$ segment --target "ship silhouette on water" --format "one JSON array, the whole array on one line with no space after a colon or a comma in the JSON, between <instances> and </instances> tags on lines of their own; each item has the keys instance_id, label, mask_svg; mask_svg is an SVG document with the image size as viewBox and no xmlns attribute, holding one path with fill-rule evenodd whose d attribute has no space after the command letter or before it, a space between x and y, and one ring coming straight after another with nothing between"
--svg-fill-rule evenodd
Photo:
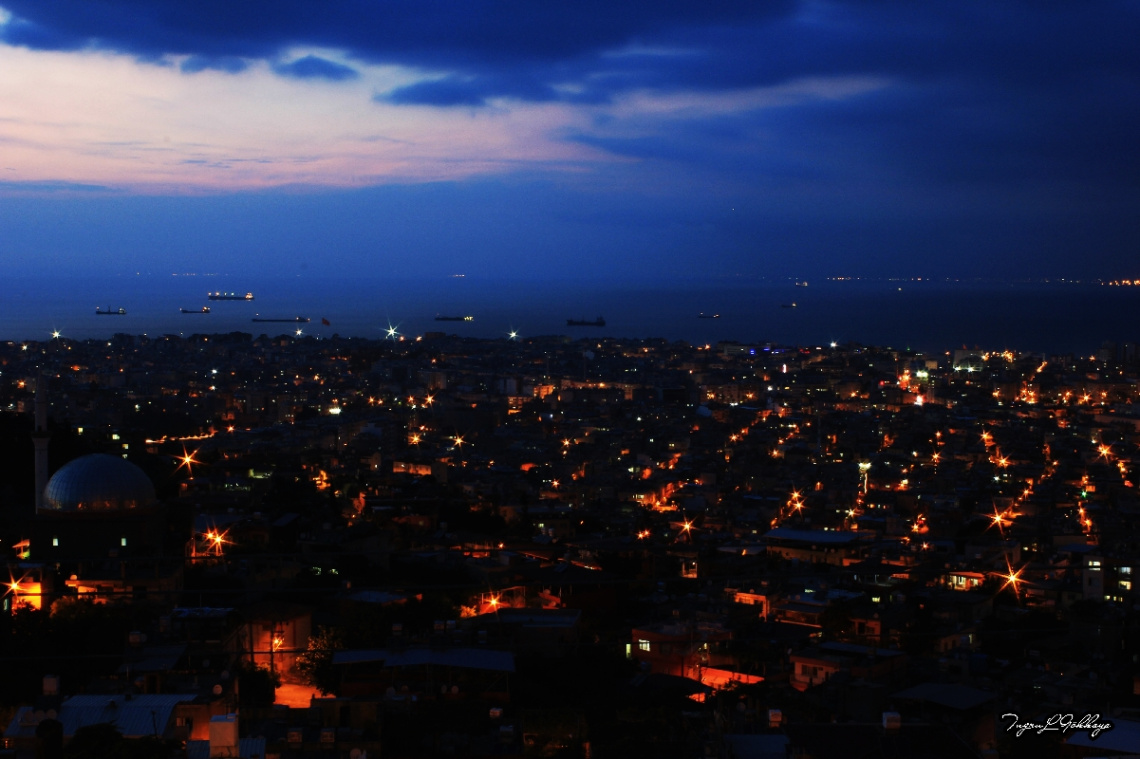
<instances>
[{"instance_id":1,"label":"ship silhouette on water","mask_svg":"<svg viewBox=\"0 0 1140 759\"><path fill-rule=\"evenodd\" d=\"M250 292L243 294L228 292L212 292L207 295L208 300L221 301L225 301L229 300L236 301L250 301L254 300L254 295Z\"/></svg>"},{"instance_id":2,"label":"ship silhouette on water","mask_svg":"<svg viewBox=\"0 0 1140 759\"><path fill-rule=\"evenodd\" d=\"M180 308L180 312L184 314L209 314L211 310L209 306L204 306L199 309L192 309Z\"/></svg>"},{"instance_id":3,"label":"ship silhouette on water","mask_svg":"<svg viewBox=\"0 0 1140 759\"><path fill-rule=\"evenodd\" d=\"M124 308L112 309L109 306L105 311L97 306L95 311L96 315L126 315L126 311Z\"/></svg>"},{"instance_id":4,"label":"ship silhouette on water","mask_svg":"<svg viewBox=\"0 0 1140 759\"><path fill-rule=\"evenodd\" d=\"M275 318L260 317L256 316L251 319L252 322L273 323L309 323L311 318L303 316Z\"/></svg>"},{"instance_id":5,"label":"ship silhouette on water","mask_svg":"<svg viewBox=\"0 0 1140 759\"><path fill-rule=\"evenodd\" d=\"M604 317L598 316L595 320L575 319L567 319L567 326L578 327L604 327L606 324Z\"/></svg>"},{"instance_id":6,"label":"ship silhouette on water","mask_svg":"<svg viewBox=\"0 0 1140 759\"><path fill-rule=\"evenodd\" d=\"M435 315L435 321L462 322L470 322L474 320L474 316L470 315L457 316Z\"/></svg>"}]
</instances>

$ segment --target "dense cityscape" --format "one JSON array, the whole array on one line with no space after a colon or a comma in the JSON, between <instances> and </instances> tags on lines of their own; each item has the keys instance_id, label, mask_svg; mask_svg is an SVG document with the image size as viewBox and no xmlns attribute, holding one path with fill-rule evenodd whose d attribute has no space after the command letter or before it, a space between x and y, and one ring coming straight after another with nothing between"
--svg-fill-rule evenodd
<instances>
[{"instance_id":1,"label":"dense cityscape","mask_svg":"<svg viewBox=\"0 0 1140 759\"><path fill-rule=\"evenodd\" d=\"M5 475L1 544L9 576L3 599L2 756L259 757L573 756L841 757L1109 756L1131 752L1140 733L1140 625L1135 592L1140 353L1134 344L1105 344L1091 356L1033 355L962 348L935 355L855 345L809 346L544 337L479 341L438 332L403 341L230 334L45 341L0 344L0 402ZM1072 715L1070 727L1036 730L1053 715Z\"/></svg>"},{"instance_id":2,"label":"dense cityscape","mask_svg":"<svg viewBox=\"0 0 1140 759\"><path fill-rule=\"evenodd\" d=\"M1140 759L1140 333L1140 3L1130 0L864 2L859 0L388 1L0 0L0 759L404 759L501 756L535 759Z\"/></svg>"}]
</instances>

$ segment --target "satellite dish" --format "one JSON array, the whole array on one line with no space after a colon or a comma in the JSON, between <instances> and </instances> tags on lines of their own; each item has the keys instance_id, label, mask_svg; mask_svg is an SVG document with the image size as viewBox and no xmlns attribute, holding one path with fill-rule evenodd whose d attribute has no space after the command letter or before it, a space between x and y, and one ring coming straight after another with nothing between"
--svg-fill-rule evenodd
<instances>
[{"instance_id":1,"label":"satellite dish","mask_svg":"<svg viewBox=\"0 0 1140 759\"><path fill-rule=\"evenodd\" d=\"M224 690L220 684L215 684L212 689L212 693L216 696L220 696Z\"/></svg>"}]
</instances>

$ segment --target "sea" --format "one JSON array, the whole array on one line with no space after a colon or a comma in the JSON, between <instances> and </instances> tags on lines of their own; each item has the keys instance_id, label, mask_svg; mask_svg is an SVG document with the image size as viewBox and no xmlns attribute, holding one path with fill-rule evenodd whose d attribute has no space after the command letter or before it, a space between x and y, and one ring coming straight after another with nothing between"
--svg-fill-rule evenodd
<instances>
[{"instance_id":1,"label":"sea","mask_svg":"<svg viewBox=\"0 0 1140 759\"><path fill-rule=\"evenodd\" d=\"M448 276L413 279L134 274L96 276L8 277L0 301L0 339L12 341L48 340L54 332L71 339L107 338L116 333L147 335L246 332L256 336L300 333L319 338L334 335L381 339L392 331L408 340L431 331L489 339L564 334L576 338L659 338L699 345L726 342L804 346L855 343L941 354L962 347L1037 353L1091 355L1107 342L1140 342L1140 287L1068 282L1021 282L917 280L779 280L739 277L698 281L523 280ZM207 292L253 292L253 301L208 301ZM301 324L253 322L253 318L290 319L299 316L310 319ZM567 319L592 321L601 317L605 326L567 326ZM470 321L438 321L436 317L472 316ZM96 315L96 309L116 311L123 308L125 315ZM197 310L209 305L210 313L182 314L179 309Z\"/></svg>"}]
</instances>

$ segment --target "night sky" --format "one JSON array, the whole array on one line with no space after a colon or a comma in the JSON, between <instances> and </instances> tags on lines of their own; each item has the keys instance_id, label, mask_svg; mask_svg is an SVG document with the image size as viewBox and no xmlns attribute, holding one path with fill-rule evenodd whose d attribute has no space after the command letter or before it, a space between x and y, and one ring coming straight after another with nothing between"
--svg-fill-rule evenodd
<instances>
[{"instance_id":1,"label":"night sky","mask_svg":"<svg viewBox=\"0 0 1140 759\"><path fill-rule=\"evenodd\" d=\"M149 271L467 275L662 277L789 276L1140 277L1140 2L868 0L830 2L543 0L0 0L0 260L8 273Z\"/></svg>"}]
</instances>

